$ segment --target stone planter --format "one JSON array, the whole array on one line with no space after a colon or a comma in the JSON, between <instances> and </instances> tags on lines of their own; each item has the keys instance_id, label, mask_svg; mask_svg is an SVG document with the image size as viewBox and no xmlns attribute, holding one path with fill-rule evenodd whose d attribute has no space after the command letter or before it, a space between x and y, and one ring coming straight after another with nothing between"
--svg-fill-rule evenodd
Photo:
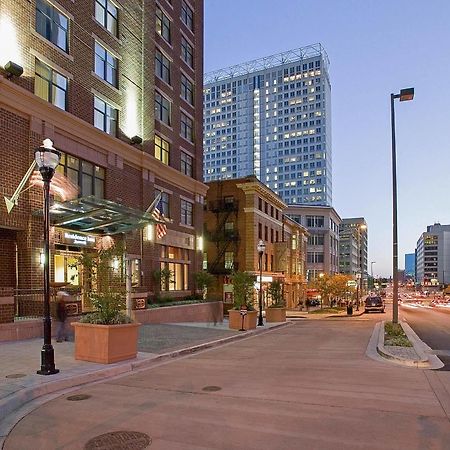
<instances>
[{"instance_id":1,"label":"stone planter","mask_svg":"<svg viewBox=\"0 0 450 450\"><path fill-rule=\"evenodd\" d=\"M229 328L231 329L240 330L242 327L242 317L239 310L235 310L231 309L229 312ZM256 311L247 311L247 313L244 317L244 327L243 325L244 330L248 330L256 328L258 312Z\"/></svg>"},{"instance_id":2,"label":"stone planter","mask_svg":"<svg viewBox=\"0 0 450 450\"><path fill-rule=\"evenodd\" d=\"M266 322L285 322L286 320L286 308L282 307L284 308L268 308L265 310L266 314Z\"/></svg>"},{"instance_id":3,"label":"stone planter","mask_svg":"<svg viewBox=\"0 0 450 450\"><path fill-rule=\"evenodd\" d=\"M103 325L84 323L72 323L75 330L75 359L106 364L135 358L137 354L138 331L140 324L136 323L116 325Z\"/></svg>"}]
</instances>

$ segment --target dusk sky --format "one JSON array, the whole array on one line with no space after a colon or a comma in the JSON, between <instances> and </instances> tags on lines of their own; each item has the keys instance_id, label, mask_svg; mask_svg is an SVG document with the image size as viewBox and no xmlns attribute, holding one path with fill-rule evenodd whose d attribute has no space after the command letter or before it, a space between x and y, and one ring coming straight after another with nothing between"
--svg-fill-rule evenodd
<instances>
[{"instance_id":1,"label":"dusk sky","mask_svg":"<svg viewBox=\"0 0 450 450\"><path fill-rule=\"evenodd\" d=\"M415 87L415 99L411 102L396 103L397 159L398 171L399 268L404 268L404 254L414 252L417 239L427 226L436 222L450 224L450 68L450 2L446 0L327 0L205 0L204 68L207 72L319 42L323 44L329 56L332 100L333 206L341 217L365 217L369 230L369 262L374 261L374 275L388 276L392 275L392 207L390 93L409 87Z\"/></svg>"}]
</instances>

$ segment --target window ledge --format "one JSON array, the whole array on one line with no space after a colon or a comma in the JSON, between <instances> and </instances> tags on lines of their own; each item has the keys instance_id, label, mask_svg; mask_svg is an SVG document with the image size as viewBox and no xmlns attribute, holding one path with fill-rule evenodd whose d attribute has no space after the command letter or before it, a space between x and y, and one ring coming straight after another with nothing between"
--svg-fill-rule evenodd
<instances>
[{"instance_id":1,"label":"window ledge","mask_svg":"<svg viewBox=\"0 0 450 450\"><path fill-rule=\"evenodd\" d=\"M120 95L122 95L122 92L116 87L96 74L95 71L92 71L91 74L94 78L100 81L104 84L110 88L115 92Z\"/></svg>"},{"instance_id":2,"label":"window ledge","mask_svg":"<svg viewBox=\"0 0 450 450\"><path fill-rule=\"evenodd\" d=\"M74 57L44 37L34 29L32 27L31 29L31 34L39 39L44 42L59 53L68 59L73 62L74 61Z\"/></svg>"}]
</instances>

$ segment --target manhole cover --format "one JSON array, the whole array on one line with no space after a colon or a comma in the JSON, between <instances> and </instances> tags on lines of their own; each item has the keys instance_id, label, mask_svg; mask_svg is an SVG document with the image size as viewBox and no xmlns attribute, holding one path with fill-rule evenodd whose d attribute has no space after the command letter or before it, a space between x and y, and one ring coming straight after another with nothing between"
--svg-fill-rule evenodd
<instances>
[{"instance_id":1,"label":"manhole cover","mask_svg":"<svg viewBox=\"0 0 450 450\"><path fill-rule=\"evenodd\" d=\"M208 392L215 392L221 390L222 388L218 386L206 386L201 390Z\"/></svg>"},{"instance_id":2,"label":"manhole cover","mask_svg":"<svg viewBox=\"0 0 450 450\"><path fill-rule=\"evenodd\" d=\"M88 399L92 396L91 395L83 394L76 394L78 395L74 395L67 397L67 400L72 401L80 401Z\"/></svg>"},{"instance_id":3,"label":"manhole cover","mask_svg":"<svg viewBox=\"0 0 450 450\"><path fill-rule=\"evenodd\" d=\"M131 431L116 431L97 436L87 442L84 448L86 450L138 450L147 448L152 442L151 438L147 434Z\"/></svg>"},{"instance_id":4,"label":"manhole cover","mask_svg":"<svg viewBox=\"0 0 450 450\"><path fill-rule=\"evenodd\" d=\"M10 374L5 376L5 378L15 379L16 378L21 378L26 376L26 374L18 373L16 374Z\"/></svg>"}]
</instances>

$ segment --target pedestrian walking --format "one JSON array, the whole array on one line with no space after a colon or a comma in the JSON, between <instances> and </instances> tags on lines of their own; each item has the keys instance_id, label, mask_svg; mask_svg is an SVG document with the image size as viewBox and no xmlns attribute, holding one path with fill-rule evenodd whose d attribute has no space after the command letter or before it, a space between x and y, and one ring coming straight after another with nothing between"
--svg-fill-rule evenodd
<instances>
[{"instance_id":1,"label":"pedestrian walking","mask_svg":"<svg viewBox=\"0 0 450 450\"><path fill-rule=\"evenodd\" d=\"M56 340L57 343L63 342L63 340L67 341L68 339L66 328L66 321L67 317L66 304L65 299L70 296L67 292L63 291L58 291L57 293L56 316L59 322L58 324Z\"/></svg>"}]
</instances>

